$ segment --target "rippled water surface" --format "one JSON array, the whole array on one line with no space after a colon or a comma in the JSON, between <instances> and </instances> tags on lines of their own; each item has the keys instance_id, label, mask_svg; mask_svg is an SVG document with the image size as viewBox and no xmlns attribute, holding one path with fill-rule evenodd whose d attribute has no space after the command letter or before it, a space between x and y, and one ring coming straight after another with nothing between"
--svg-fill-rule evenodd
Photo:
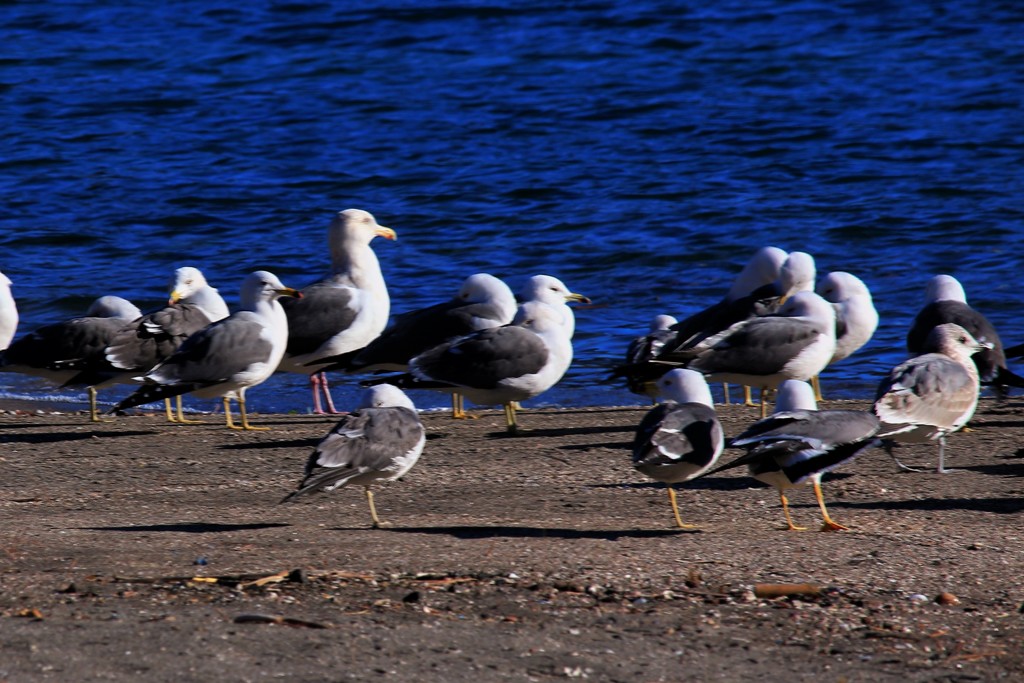
<instances>
[{"instance_id":1,"label":"rippled water surface","mask_svg":"<svg viewBox=\"0 0 1024 683\"><path fill-rule=\"evenodd\" d=\"M264 267L299 287L326 270L325 228L335 210L363 207L400 234L398 243L375 243L397 313L444 299L472 272L489 271L517 287L530 274L551 273L596 302L577 313L576 361L563 382L532 405L638 404L641 400L602 378L657 312L684 316L717 300L755 249L766 244L813 252L820 271L846 270L861 276L873 290L883 321L871 345L823 376L827 394L867 398L884 370L903 357L903 339L930 276L943 271L961 278L972 304L992 318L1008 343L1024 342L1021 309L1024 197L1024 6L1014 2L576 2L560 3L280 2L9 2L0 6L4 45L0 65L5 131L0 140L0 268L14 280L24 331L78 313L100 294L124 295L145 309L160 304L174 267L198 265L233 303L243 274ZM256 410L306 411L310 403L302 376L276 376L249 396ZM0 374L0 393L51 396L54 389L36 380ZM337 376L339 402L350 403L357 389ZM444 405L441 396L416 395L420 406Z\"/></svg>"}]
</instances>

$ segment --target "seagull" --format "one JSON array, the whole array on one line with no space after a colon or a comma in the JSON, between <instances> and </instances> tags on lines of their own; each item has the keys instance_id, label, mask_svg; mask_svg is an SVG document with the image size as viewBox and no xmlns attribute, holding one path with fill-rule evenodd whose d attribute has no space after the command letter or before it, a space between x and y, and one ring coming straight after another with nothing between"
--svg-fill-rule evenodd
<instances>
[{"instance_id":1,"label":"seagull","mask_svg":"<svg viewBox=\"0 0 1024 683\"><path fill-rule=\"evenodd\" d=\"M17 307L11 291L12 281L4 273L0 272L0 351L7 349L15 335L19 320Z\"/></svg>"},{"instance_id":2,"label":"seagull","mask_svg":"<svg viewBox=\"0 0 1024 683\"><path fill-rule=\"evenodd\" d=\"M190 266L175 269L170 298L166 306L141 316L125 324L111 336L103 354L67 363L67 369L77 369L78 373L66 381L63 386L84 386L98 389L117 383L131 382L135 376L147 372L174 352L187 337L211 323L229 316L229 310L219 292L209 284L200 270ZM167 416L169 421L190 422L184 418L180 396L177 396L177 417L172 413L169 399L167 403Z\"/></svg>"},{"instance_id":3,"label":"seagull","mask_svg":"<svg viewBox=\"0 0 1024 683\"><path fill-rule=\"evenodd\" d=\"M925 341L922 355L914 356L893 368L880 383L874 404L874 412L883 423L879 434L887 451L903 470L920 471L902 464L892 453L892 441L919 443L939 441L938 473L952 471L944 468L945 436L960 429L971 419L977 406L979 390L979 373L971 355L992 346L990 342L976 340L966 329L954 323L944 323L932 329Z\"/></svg>"},{"instance_id":4,"label":"seagull","mask_svg":"<svg viewBox=\"0 0 1024 683\"><path fill-rule=\"evenodd\" d=\"M323 394L327 413L337 413L321 365L309 363L365 347L385 329L390 315L390 299L377 257L369 245L376 236L395 241L396 232L379 224L371 213L357 209L347 209L336 215L328 228L328 243L331 253L331 273L302 289L302 298L282 300L289 324L288 347L278 370L309 375L313 394L313 411L319 415L325 412L320 399L320 390Z\"/></svg>"},{"instance_id":5,"label":"seagull","mask_svg":"<svg viewBox=\"0 0 1024 683\"><path fill-rule=\"evenodd\" d=\"M322 439L308 459L303 479L296 490L283 499L283 503L316 491L331 491L349 484L364 486L374 528L384 528L391 525L378 519L371 486L378 481L400 479L415 465L422 452L425 442L425 431L412 401L397 387L386 383L366 388L357 410L342 417L328 435Z\"/></svg>"},{"instance_id":6,"label":"seagull","mask_svg":"<svg viewBox=\"0 0 1024 683\"><path fill-rule=\"evenodd\" d=\"M74 366L102 359L105 348L115 333L127 322L140 316L141 312L136 306L124 298L109 295L100 297L91 304L85 315L41 327L15 341L4 351L0 353L0 371L9 371L41 377L62 386L79 372ZM89 386L90 421L101 422L96 405L97 393L95 388Z\"/></svg>"},{"instance_id":7,"label":"seagull","mask_svg":"<svg viewBox=\"0 0 1024 683\"><path fill-rule=\"evenodd\" d=\"M455 297L447 301L399 315L389 328L363 348L320 360L314 363L330 362L321 371L342 370L348 372L405 371L413 357L441 343L481 330L508 324L513 318L517 308L515 298L508 286L498 278L486 273L478 273L466 278ZM461 418L466 416L457 398L458 394L453 393L453 417Z\"/></svg>"},{"instance_id":8,"label":"seagull","mask_svg":"<svg viewBox=\"0 0 1024 683\"><path fill-rule=\"evenodd\" d=\"M846 462L879 443L875 437L880 427L879 419L867 411L847 410L817 410L812 387L804 381L788 380L779 385L775 413L755 423L730 442L730 447L746 447L747 454L713 470L710 474L746 464L751 476L776 488L779 494L787 524L789 530L805 530L792 522L785 490L811 481L823 519L822 532L849 529L832 520L826 508L821 489L821 478L823 474Z\"/></svg>"},{"instance_id":9,"label":"seagull","mask_svg":"<svg viewBox=\"0 0 1024 683\"><path fill-rule=\"evenodd\" d=\"M831 305L814 292L799 291L788 298L776 314L741 321L689 349L663 354L656 362L681 365L701 372L711 379L762 387L761 417L765 417L764 392L787 379L808 380L820 372L832 358L835 348L835 314Z\"/></svg>"},{"instance_id":10,"label":"seagull","mask_svg":"<svg viewBox=\"0 0 1024 683\"><path fill-rule=\"evenodd\" d=\"M677 338L677 333L670 328L678 322L673 316L665 314L659 314L652 319L648 333L634 338L627 348L625 362L614 370L612 377L622 376L626 377L627 387L632 393L646 395L654 399L658 396L659 388L657 384L650 381L644 381L632 373L632 369L657 358L662 352L667 344L671 344Z\"/></svg>"},{"instance_id":11,"label":"seagull","mask_svg":"<svg viewBox=\"0 0 1024 683\"><path fill-rule=\"evenodd\" d=\"M513 321L508 325L487 329L443 343L415 357L409 362L409 373L384 378L381 382L389 382L406 389L432 389L463 394L475 403L486 405L502 404L505 409L508 433L516 433L518 427L513 403L532 398L548 390L563 377L572 360L572 344L566 332L564 321L556 308L537 301L522 303Z\"/></svg>"},{"instance_id":12,"label":"seagull","mask_svg":"<svg viewBox=\"0 0 1024 683\"><path fill-rule=\"evenodd\" d=\"M782 270L789 256L783 249L767 245L758 250L737 276L725 296L716 303L670 326L671 334L666 334L658 356L694 347L709 337L737 323L752 317L770 314L777 308L777 302L782 293L797 286L796 281L806 279L798 270L807 263L803 257L794 257L787 272L787 283L782 282ZM665 372L665 366L640 360L636 365L625 364L616 368L612 376L626 377L627 386L635 393L647 393L633 390L653 382ZM723 388L726 404L730 401L727 382Z\"/></svg>"},{"instance_id":13,"label":"seagull","mask_svg":"<svg viewBox=\"0 0 1024 683\"><path fill-rule=\"evenodd\" d=\"M724 449L723 431L714 410L711 394L706 381L700 373L685 369L674 369L662 376L657 383L658 390L667 400L649 411L638 426L632 448L633 468L657 481L665 483L677 526L681 528L694 528L682 522L677 506L674 485L695 478L712 467Z\"/></svg>"},{"instance_id":14,"label":"seagull","mask_svg":"<svg viewBox=\"0 0 1024 683\"><path fill-rule=\"evenodd\" d=\"M774 246L760 248L736 278L726 295L717 303L671 326L677 334L676 343L667 351L673 351L693 347L708 337L718 333L736 323L752 317L764 315L774 312L778 298L784 294L792 294L807 279L807 255L794 256ZM813 259L810 259L810 268L813 275Z\"/></svg>"},{"instance_id":15,"label":"seagull","mask_svg":"<svg viewBox=\"0 0 1024 683\"><path fill-rule=\"evenodd\" d=\"M854 275L841 271L833 271L826 275L818 284L815 291L823 298L832 304L836 315L836 348L829 365L836 363L848 357L865 345L872 337L878 326L879 317L874 305L870 291L861 279ZM811 380L816 400L822 400L819 377L815 376Z\"/></svg>"},{"instance_id":16,"label":"seagull","mask_svg":"<svg viewBox=\"0 0 1024 683\"><path fill-rule=\"evenodd\" d=\"M136 380L144 385L114 407L110 413L155 401L188 393L205 398L222 396L228 428L245 430L268 429L249 425L244 395L248 388L264 382L278 366L287 343L288 326L284 311L277 300L282 296L302 296L299 291L284 286L276 276L266 271L256 271L245 277L240 290L240 310L221 320L206 326L186 339L174 353ZM238 402L241 420L240 427L233 423L230 407L232 397Z\"/></svg>"},{"instance_id":17,"label":"seagull","mask_svg":"<svg viewBox=\"0 0 1024 683\"><path fill-rule=\"evenodd\" d=\"M990 343L992 347L981 350L973 357L982 384L991 385L1001 398L1007 395L1009 386L1024 387L1024 379L1008 369L1002 343L995 328L985 316L969 306L961 283L951 275L935 275L928 283L926 289L926 303L916 316L907 337L907 348L910 353L923 353L926 339L931 329L943 323L954 323L961 326L976 339Z\"/></svg>"}]
</instances>

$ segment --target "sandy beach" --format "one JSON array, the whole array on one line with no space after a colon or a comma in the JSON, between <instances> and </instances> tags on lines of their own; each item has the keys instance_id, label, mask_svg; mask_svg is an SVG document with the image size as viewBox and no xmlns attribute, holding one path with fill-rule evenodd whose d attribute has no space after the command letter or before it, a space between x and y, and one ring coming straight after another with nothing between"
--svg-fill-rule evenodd
<instances>
[{"instance_id":1,"label":"sandy beach","mask_svg":"<svg viewBox=\"0 0 1024 683\"><path fill-rule=\"evenodd\" d=\"M1024 668L1024 550L1024 402L984 400L968 432L951 435L946 457L953 474L900 472L882 449L874 449L824 479L829 512L850 531L820 534L818 510L809 487L790 495L794 518L812 531L785 532L777 494L735 469L681 487L681 514L696 530L675 529L664 488L632 470L628 447L644 408L524 410L522 436L506 437L501 411L482 411L477 419L454 421L445 413L425 414L428 442L419 464L402 480L379 488L378 512L394 528L373 530L361 488L277 504L296 484L311 448L336 421L328 416L254 415L270 431L241 433L224 429L221 416L203 415L204 425L173 425L159 415L132 415L92 425L83 414L30 403L0 405L3 528L0 558L0 681L231 681L454 680L743 681L787 679L793 681L1014 681ZM757 418L756 408L717 406L729 437ZM933 446L900 448L905 463L934 468ZM862 402L825 402L821 407L865 408Z\"/></svg>"}]
</instances>

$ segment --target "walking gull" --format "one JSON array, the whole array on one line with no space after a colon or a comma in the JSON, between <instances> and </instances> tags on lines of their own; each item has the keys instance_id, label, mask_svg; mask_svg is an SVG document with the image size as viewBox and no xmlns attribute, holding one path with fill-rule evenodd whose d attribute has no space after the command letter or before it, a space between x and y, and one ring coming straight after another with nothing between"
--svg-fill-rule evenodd
<instances>
[{"instance_id":1,"label":"walking gull","mask_svg":"<svg viewBox=\"0 0 1024 683\"><path fill-rule=\"evenodd\" d=\"M80 366L102 360L108 343L124 324L140 316L141 312L134 304L118 296L103 296L94 301L83 317L78 317L41 327L13 342L0 356L0 371L10 371L42 377L58 385L63 385L78 374ZM88 386L91 422L99 422L96 388Z\"/></svg>"},{"instance_id":2,"label":"walking gull","mask_svg":"<svg viewBox=\"0 0 1024 683\"><path fill-rule=\"evenodd\" d=\"M746 447L745 455L713 470L709 474L747 464L751 477L777 488L789 530L805 530L792 522L785 491L808 482L812 483L823 520L822 531L846 530L844 526L832 520L826 508L821 489L821 476L879 443L875 436L880 426L879 420L867 411L845 410L818 411L811 386L800 380L787 380L779 386L775 413L755 423L730 442L730 447Z\"/></svg>"},{"instance_id":3,"label":"walking gull","mask_svg":"<svg viewBox=\"0 0 1024 683\"><path fill-rule=\"evenodd\" d=\"M463 394L473 402L484 405L504 405L508 431L514 434L518 427L513 403L537 396L550 388L562 378L572 361L572 344L565 331L564 320L557 309L536 301L521 304L512 324L483 330L439 345L410 360L409 373L385 378L380 382L389 382L406 389L432 389Z\"/></svg>"},{"instance_id":4,"label":"walking gull","mask_svg":"<svg viewBox=\"0 0 1024 683\"><path fill-rule=\"evenodd\" d=\"M144 375L137 378L144 385L113 408L112 412L191 392L199 397L222 397L227 427L235 429L267 429L251 426L248 421L245 400L246 389L264 382L278 366L287 343L288 325L284 312L277 300L280 296L302 296L295 290L284 286L274 274L264 271L255 271L244 279L240 293L240 310L221 320L205 327L186 339L175 352ZM239 403L241 426L233 425L230 407L232 397Z\"/></svg>"},{"instance_id":5,"label":"walking gull","mask_svg":"<svg viewBox=\"0 0 1024 683\"><path fill-rule=\"evenodd\" d=\"M979 374L972 357L978 351L991 347L990 343L977 340L964 328L954 323L944 323L932 329L925 341L923 354L909 359L893 368L880 383L874 404L874 412L883 423L879 434L888 452L902 469L918 471L903 464L892 453L892 441L919 443L938 441L938 473L951 471L944 468L945 436L963 427L973 415L978 402Z\"/></svg>"},{"instance_id":6,"label":"walking gull","mask_svg":"<svg viewBox=\"0 0 1024 683\"><path fill-rule=\"evenodd\" d=\"M991 346L976 353L973 357L982 384L991 385L999 396L1006 396L1009 386L1024 387L1024 379L1008 369L1002 343L994 326L985 316L968 305L963 287L954 277L947 275L937 275L928 282L926 289L926 304L917 314L907 337L907 349L912 353L923 353L929 332L935 327L944 323L954 323L961 326L977 340L988 342Z\"/></svg>"},{"instance_id":7,"label":"walking gull","mask_svg":"<svg viewBox=\"0 0 1024 683\"><path fill-rule=\"evenodd\" d=\"M381 384L366 389L357 410L343 417L315 449L308 459L303 479L296 490L283 499L282 503L316 491L331 491L349 484L364 486L374 529L391 525L378 519L371 486L378 481L399 479L417 463L425 443L425 431L412 402L400 389L388 384Z\"/></svg>"},{"instance_id":8,"label":"walking gull","mask_svg":"<svg viewBox=\"0 0 1024 683\"><path fill-rule=\"evenodd\" d=\"M633 468L657 481L665 483L677 526L681 528L694 528L682 522L677 505L674 485L697 477L715 464L724 447L723 431L713 408L712 397L706 381L700 373L685 369L674 369L662 376L657 383L659 391L667 400L650 410L644 417L637 429L632 448Z\"/></svg>"},{"instance_id":9,"label":"walking gull","mask_svg":"<svg viewBox=\"0 0 1024 683\"><path fill-rule=\"evenodd\" d=\"M377 257L369 244L376 236L395 241L396 232L379 224L371 213L357 209L347 209L337 214L328 227L328 243L331 254L331 270L328 275L302 289L303 297L281 301L287 315L289 329L287 350L278 370L309 375L313 396L313 410L317 413L336 413L326 378L321 369L330 363L311 363L364 347L385 329L390 315L390 299ZM321 390L324 396L324 407L320 399Z\"/></svg>"}]
</instances>

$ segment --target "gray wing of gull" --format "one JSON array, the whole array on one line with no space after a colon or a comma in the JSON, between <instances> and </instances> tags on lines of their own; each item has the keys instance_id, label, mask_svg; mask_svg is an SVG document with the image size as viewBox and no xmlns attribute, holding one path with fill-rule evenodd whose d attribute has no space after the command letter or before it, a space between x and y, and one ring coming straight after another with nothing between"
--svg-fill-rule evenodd
<instances>
[{"instance_id":1,"label":"gray wing of gull","mask_svg":"<svg viewBox=\"0 0 1024 683\"><path fill-rule=\"evenodd\" d=\"M709 345L697 351L696 355L687 363L687 367L709 374L732 372L754 375L770 375L781 371L787 363L818 338L821 333L820 325L806 319L782 317L766 317L753 319L737 324L725 332L716 340L709 340Z\"/></svg>"},{"instance_id":2,"label":"gray wing of gull","mask_svg":"<svg viewBox=\"0 0 1024 683\"><path fill-rule=\"evenodd\" d=\"M537 373L547 364L550 355L546 346L539 336L528 329L514 324L480 331L438 346L414 358L410 365L410 370L417 378L458 386L485 389L494 389L504 380Z\"/></svg>"},{"instance_id":3,"label":"gray wing of gull","mask_svg":"<svg viewBox=\"0 0 1024 683\"><path fill-rule=\"evenodd\" d=\"M210 320L200 307L185 303L176 303L148 314L122 327L111 340L106 350L106 358L115 368L145 372L174 353L187 338L210 324Z\"/></svg>"},{"instance_id":4,"label":"gray wing of gull","mask_svg":"<svg viewBox=\"0 0 1024 683\"><path fill-rule=\"evenodd\" d=\"M652 408L644 417L637 429L632 448L633 466L639 469L654 468L686 462L700 468L707 467L716 459L724 444L724 436L721 426L713 409L698 403L677 403L669 401Z\"/></svg>"},{"instance_id":5,"label":"gray wing of gull","mask_svg":"<svg viewBox=\"0 0 1024 683\"><path fill-rule=\"evenodd\" d=\"M207 385L226 381L254 364L268 362L272 346L270 341L262 337L264 326L243 312L212 324L191 336L180 346L178 350L152 371L153 378L160 383L183 383Z\"/></svg>"},{"instance_id":6,"label":"gray wing of gull","mask_svg":"<svg viewBox=\"0 0 1024 683\"><path fill-rule=\"evenodd\" d=\"M119 318L81 317L41 327L12 343L2 354L3 364L15 366L19 365L34 368L53 368L58 364L63 364L65 369L83 369L87 363L103 359L104 350L109 341L125 321Z\"/></svg>"},{"instance_id":7,"label":"gray wing of gull","mask_svg":"<svg viewBox=\"0 0 1024 683\"><path fill-rule=\"evenodd\" d=\"M381 408L364 408L343 417L318 445L307 461L304 477L297 490L288 499L314 491L342 486L361 474L387 471L396 464L396 459L415 453L421 448L425 433L417 414L406 407L385 407Z\"/></svg>"},{"instance_id":8,"label":"gray wing of gull","mask_svg":"<svg viewBox=\"0 0 1024 683\"><path fill-rule=\"evenodd\" d=\"M876 394L875 413L885 423L893 425L904 424L919 424L935 426L944 429L951 429L962 422L966 413L973 410L976 403L978 389L968 372L960 364L941 354L926 354L908 360L892 369L887 377L883 379Z\"/></svg>"},{"instance_id":9,"label":"gray wing of gull","mask_svg":"<svg viewBox=\"0 0 1024 683\"><path fill-rule=\"evenodd\" d=\"M355 355L348 366L352 370L380 364L407 365L412 358L444 342L484 329L504 324L499 307L487 302L468 304L458 298L426 308L408 312L397 317L393 325Z\"/></svg>"},{"instance_id":10,"label":"gray wing of gull","mask_svg":"<svg viewBox=\"0 0 1024 683\"><path fill-rule=\"evenodd\" d=\"M289 356L297 356L312 353L331 338L350 327L357 317L356 296L351 288L334 285L327 282L319 282L302 289L302 298L284 297L279 300L287 315L289 327L288 345L286 351Z\"/></svg>"}]
</instances>

